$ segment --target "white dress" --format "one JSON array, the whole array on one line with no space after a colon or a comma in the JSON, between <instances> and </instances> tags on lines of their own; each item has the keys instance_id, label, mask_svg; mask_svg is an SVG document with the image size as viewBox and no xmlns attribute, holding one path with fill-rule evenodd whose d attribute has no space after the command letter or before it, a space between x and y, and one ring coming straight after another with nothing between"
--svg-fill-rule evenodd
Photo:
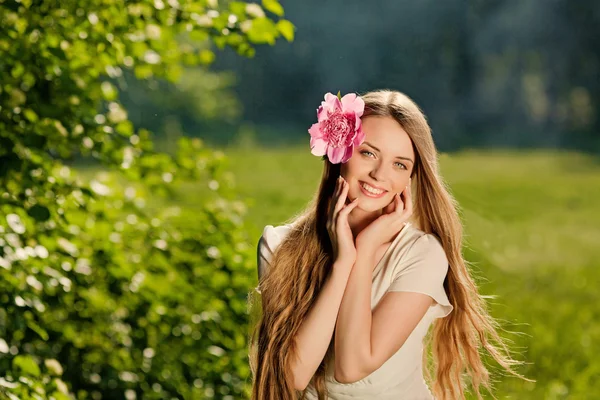
<instances>
[{"instance_id":1,"label":"white dress","mask_svg":"<svg viewBox=\"0 0 600 400\"><path fill-rule=\"evenodd\" d=\"M400 349L379 368L361 380L347 384L336 381L333 372L333 357L327 367L326 382L330 400L343 400L373 399L382 400L431 400L433 397L423 378L423 339L434 319L445 317L453 310L443 286L448 268L448 261L443 248L436 236L426 233L407 223L391 244L373 271L371 305L372 310L387 291L403 291L424 293L432 297L435 301ZM257 253L259 279L265 272L274 251L291 228L290 224L278 226L267 225L258 243ZM314 400L318 398L313 387L308 385L305 399Z\"/></svg>"}]
</instances>

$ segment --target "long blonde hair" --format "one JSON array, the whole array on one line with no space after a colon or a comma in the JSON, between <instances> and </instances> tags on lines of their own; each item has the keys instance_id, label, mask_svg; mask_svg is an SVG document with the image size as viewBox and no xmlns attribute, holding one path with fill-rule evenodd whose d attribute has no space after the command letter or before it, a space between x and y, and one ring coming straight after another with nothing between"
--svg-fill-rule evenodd
<instances>
[{"instance_id":1,"label":"long blonde hair","mask_svg":"<svg viewBox=\"0 0 600 400\"><path fill-rule=\"evenodd\" d=\"M486 387L491 393L490 375L483 362L480 350L485 349L508 373L524 378L512 369L520 362L511 359L508 348L496 330L498 325L488 313L484 299L480 295L461 252L463 231L458 211L459 207L439 174L437 154L430 128L422 111L408 96L396 91L380 90L360 95L365 102L364 118L370 116L388 116L394 118L407 133L412 141L416 158L412 174L414 184L412 220L423 232L436 234L440 239L449 261L449 267L444 286L454 310L444 318L435 320L429 342L433 354L433 366L425 367L425 377L434 376L432 392L437 399L465 398L465 372L475 393L481 399L480 386ZM251 400L291 400L305 394L294 389L290 368L292 358L296 352L294 337L331 270L332 264L332 247L326 228L328 206L333 194L336 180L340 173L340 165L325 160L320 187L306 208L292 220L292 228L275 250L267 273L260 280L262 297L256 300L257 293L251 291L249 299L250 308L261 300L262 312L250 336L250 363L253 379ZM325 368L332 356L332 344L310 382L321 399L326 399Z\"/></svg>"}]
</instances>

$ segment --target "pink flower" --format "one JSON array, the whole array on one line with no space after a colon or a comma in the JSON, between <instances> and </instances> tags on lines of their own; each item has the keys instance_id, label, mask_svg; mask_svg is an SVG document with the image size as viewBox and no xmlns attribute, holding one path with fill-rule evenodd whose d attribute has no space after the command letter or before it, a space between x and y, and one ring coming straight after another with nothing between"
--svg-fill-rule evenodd
<instances>
[{"instance_id":1,"label":"pink flower","mask_svg":"<svg viewBox=\"0 0 600 400\"><path fill-rule=\"evenodd\" d=\"M360 145L364 140L365 136L362 130L362 126L360 117L363 115L365 103L360 97L353 93L347 94L340 99L331 93L327 93L324 97L325 101L323 101L317 110L318 122L312 125L308 131L311 135L310 144L312 154L318 156L322 156L326 154L330 162L336 164L341 162L345 163L349 160L353 153L354 147Z\"/></svg>"}]
</instances>

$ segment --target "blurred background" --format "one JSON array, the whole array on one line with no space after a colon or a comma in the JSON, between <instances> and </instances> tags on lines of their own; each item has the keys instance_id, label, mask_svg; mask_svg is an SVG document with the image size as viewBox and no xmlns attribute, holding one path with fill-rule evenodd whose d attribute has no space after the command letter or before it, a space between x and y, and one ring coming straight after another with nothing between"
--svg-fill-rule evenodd
<instances>
[{"instance_id":1,"label":"blurred background","mask_svg":"<svg viewBox=\"0 0 600 400\"><path fill-rule=\"evenodd\" d=\"M381 88L400 90L415 100L428 117L440 156L441 172L458 201L465 228L464 255L471 264L480 289L517 359L527 363L518 371L537 382L531 383L507 376L490 361L497 399L594 399L600 397L600 309L597 292L600 282L600 47L600 3L580 0L385 1L369 4L353 0L324 2L264 0L259 3L209 0L65 1L0 0L0 399L248 399L250 375L247 356L250 319L247 294L257 286L256 245L265 225L283 224L304 207L317 189L323 162L310 154L308 129L316 120L316 110L326 92L359 93Z\"/></svg>"}]
</instances>

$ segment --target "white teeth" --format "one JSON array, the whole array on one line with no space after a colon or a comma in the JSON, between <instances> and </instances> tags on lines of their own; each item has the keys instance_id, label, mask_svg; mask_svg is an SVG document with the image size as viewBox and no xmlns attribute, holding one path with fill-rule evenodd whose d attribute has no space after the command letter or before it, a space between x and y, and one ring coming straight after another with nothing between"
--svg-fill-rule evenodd
<instances>
[{"instance_id":1,"label":"white teeth","mask_svg":"<svg viewBox=\"0 0 600 400\"><path fill-rule=\"evenodd\" d=\"M383 190L378 190L371 187L367 184L365 183L361 183L361 186L370 193L375 194L375 195L380 194L384 192Z\"/></svg>"}]
</instances>

